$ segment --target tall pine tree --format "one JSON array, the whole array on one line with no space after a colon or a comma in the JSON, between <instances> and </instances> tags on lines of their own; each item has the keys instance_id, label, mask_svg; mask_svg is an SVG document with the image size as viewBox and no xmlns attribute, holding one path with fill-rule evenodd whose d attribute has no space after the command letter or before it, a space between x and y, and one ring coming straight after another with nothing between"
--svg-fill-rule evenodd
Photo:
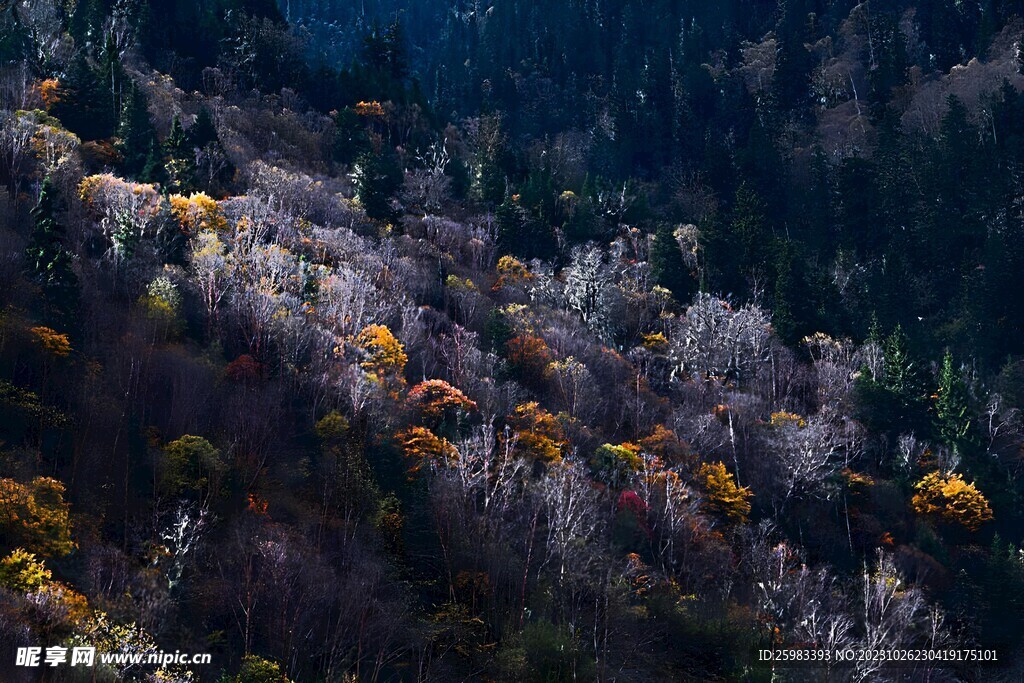
<instances>
[{"instance_id":1,"label":"tall pine tree","mask_svg":"<svg viewBox=\"0 0 1024 683\"><path fill-rule=\"evenodd\" d=\"M173 192L186 193L193 189L194 171L194 159L193 148L185 131L179 116L174 115L170 132L163 145L166 162L165 166L168 186Z\"/></svg>"},{"instance_id":2,"label":"tall pine tree","mask_svg":"<svg viewBox=\"0 0 1024 683\"><path fill-rule=\"evenodd\" d=\"M64 245L64 229L57 219L56 191L48 177L43 183L37 204L32 211L33 227L25 254L28 274L42 289L45 307L44 317L48 323L67 328L77 307L79 296L78 280L72 268L72 257Z\"/></svg>"},{"instance_id":3,"label":"tall pine tree","mask_svg":"<svg viewBox=\"0 0 1024 683\"><path fill-rule=\"evenodd\" d=\"M961 450L969 438L971 427L971 417L969 411L967 386L954 366L952 354L947 350L944 355L939 375L938 388L934 397L935 421L936 429L944 442L956 450Z\"/></svg>"},{"instance_id":4,"label":"tall pine tree","mask_svg":"<svg viewBox=\"0 0 1024 683\"><path fill-rule=\"evenodd\" d=\"M59 119L66 128L84 140L95 140L109 137L113 134L116 123L116 113L110 91L101 80L83 53L79 52L73 61L67 76L61 83L60 98L51 110L52 114Z\"/></svg>"},{"instance_id":5,"label":"tall pine tree","mask_svg":"<svg viewBox=\"0 0 1024 683\"><path fill-rule=\"evenodd\" d=\"M391 200L401 187L404 178L402 169L394 152L382 144L380 151L371 151L363 156L357 166L356 173L357 195L366 213L370 218L389 222L395 220L396 216L391 206Z\"/></svg>"},{"instance_id":6,"label":"tall pine tree","mask_svg":"<svg viewBox=\"0 0 1024 683\"><path fill-rule=\"evenodd\" d=\"M150 119L145 96L134 81L128 89L121 114L118 130L119 143L118 148L123 160L124 172L137 177L145 169L150 150L156 143L156 135Z\"/></svg>"}]
</instances>

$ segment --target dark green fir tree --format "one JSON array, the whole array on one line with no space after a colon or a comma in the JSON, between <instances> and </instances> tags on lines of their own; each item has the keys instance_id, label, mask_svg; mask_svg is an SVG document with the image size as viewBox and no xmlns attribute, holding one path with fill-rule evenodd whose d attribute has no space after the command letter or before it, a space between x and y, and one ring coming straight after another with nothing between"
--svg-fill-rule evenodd
<instances>
[{"instance_id":1,"label":"dark green fir tree","mask_svg":"<svg viewBox=\"0 0 1024 683\"><path fill-rule=\"evenodd\" d=\"M187 132L187 140L191 147L196 148L202 148L210 144L217 143L219 140L215 123L212 116L207 108L203 107L199 112L194 123Z\"/></svg>"},{"instance_id":2,"label":"dark green fir tree","mask_svg":"<svg viewBox=\"0 0 1024 683\"><path fill-rule=\"evenodd\" d=\"M358 197L367 215L371 218L383 221L392 221L396 217L391 205L392 199L401 187L404 179L402 170L396 157L390 150L383 149L379 151L372 151L362 156L357 166L356 179Z\"/></svg>"},{"instance_id":3,"label":"dark green fir tree","mask_svg":"<svg viewBox=\"0 0 1024 683\"><path fill-rule=\"evenodd\" d=\"M128 80L121 62L120 51L114 33L111 32L107 34L99 60L98 71L98 78L107 92L110 102L109 106L111 111L118 113L122 110L124 90Z\"/></svg>"},{"instance_id":4,"label":"dark green fir tree","mask_svg":"<svg viewBox=\"0 0 1024 683\"><path fill-rule=\"evenodd\" d=\"M41 287L45 304L45 317L48 323L67 328L77 306L79 295L78 279L72 268L72 257L64 245L65 232L57 217L56 191L48 177L43 183L38 202L32 211L33 227L25 254L28 274L34 282Z\"/></svg>"},{"instance_id":5,"label":"dark green fir tree","mask_svg":"<svg viewBox=\"0 0 1024 683\"><path fill-rule=\"evenodd\" d=\"M194 159L193 148L179 116L174 115L170 132L163 145L168 188L174 192L187 193L193 189L194 173Z\"/></svg>"},{"instance_id":6,"label":"dark green fir tree","mask_svg":"<svg viewBox=\"0 0 1024 683\"><path fill-rule=\"evenodd\" d=\"M946 444L957 450L962 450L970 436L971 426L971 416L969 410L969 397L967 387L959 371L955 368L952 354L947 350L944 355L938 378L938 386L934 399L935 426L939 435Z\"/></svg>"},{"instance_id":7,"label":"dark green fir tree","mask_svg":"<svg viewBox=\"0 0 1024 683\"><path fill-rule=\"evenodd\" d=\"M139 179L143 182L150 183L165 184L167 180L167 176L161 146L158 140L154 139L150 144L143 166L139 174Z\"/></svg>"},{"instance_id":8,"label":"dark green fir tree","mask_svg":"<svg viewBox=\"0 0 1024 683\"><path fill-rule=\"evenodd\" d=\"M672 225L667 223L660 223L655 231L651 245L650 258L658 284L671 291L676 300L683 303L688 303L695 292L697 283L691 274L684 260L679 241L676 239Z\"/></svg>"},{"instance_id":9,"label":"dark green fir tree","mask_svg":"<svg viewBox=\"0 0 1024 683\"><path fill-rule=\"evenodd\" d=\"M139 176L146 168L150 152L157 143L156 135L150 119L145 96L134 82L129 87L125 97L118 130L119 143L118 148L123 160L124 171L133 176Z\"/></svg>"},{"instance_id":10,"label":"dark green fir tree","mask_svg":"<svg viewBox=\"0 0 1024 683\"><path fill-rule=\"evenodd\" d=\"M90 64L84 54L80 52L74 59L67 75L61 85L60 98L50 112L60 120L66 128L86 141L107 138L113 134L116 123L116 111L113 107L110 91Z\"/></svg>"}]
</instances>

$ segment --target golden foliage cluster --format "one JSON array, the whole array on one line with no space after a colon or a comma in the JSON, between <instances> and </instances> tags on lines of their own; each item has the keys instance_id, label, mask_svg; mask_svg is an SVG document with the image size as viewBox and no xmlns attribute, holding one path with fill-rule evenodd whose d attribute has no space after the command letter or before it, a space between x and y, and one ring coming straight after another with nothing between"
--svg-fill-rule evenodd
<instances>
[{"instance_id":1,"label":"golden foliage cluster","mask_svg":"<svg viewBox=\"0 0 1024 683\"><path fill-rule=\"evenodd\" d=\"M30 330L36 343L44 352L55 357L64 358L70 355L73 350L68 335L57 332L51 328L43 326L33 327Z\"/></svg>"},{"instance_id":2,"label":"golden foliage cluster","mask_svg":"<svg viewBox=\"0 0 1024 683\"><path fill-rule=\"evenodd\" d=\"M410 475L417 473L425 467L435 464L442 464L458 458L458 452L452 444L445 439L437 436L427 428L419 426L414 426L397 434L396 439L404 455L411 463L409 470Z\"/></svg>"},{"instance_id":3,"label":"golden foliage cluster","mask_svg":"<svg viewBox=\"0 0 1024 683\"><path fill-rule=\"evenodd\" d=\"M738 523L744 522L751 509L749 500L753 494L747 488L738 486L733 476L722 462L703 463L697 473L708 496L708 506L713 510L733 522Z\"/></svg>"},{"instance_id":4,"label":"golden foliage cluster","mask_svg":"<svg viewBox=\"0 0 1024 683\"><path fill-rule=\"evenodd\" d=\"M190 236L204 230L209 230L220 233L226 230L227 222L216 200L204 193L194 193L187 197L179 194L170 195L170 207L171 213L185 234Z\"/></svg>"},{"instance_id":5,"label":"golden foliage cluster","mask_svg":"<svg viewBox=\"0 0 1024 683\"><path fill-rule=\"evenodd\" d=\"M913 509L920 514L936 516L948 523L961 525L972 531L976 530L985 522L992 519L993 515L987 500L974 484L966 482L960 474L951 474L946 476L937 471L930 473L915 485L916 493L912 500Z\"/></svg>"},{"instance_id":6,"label":"golden foliage cluster","mask_svg":"<svg viewBox=\"0 0 1024 683\"><path fill-rule=\"evenodd\" d=\"M77 546L71 538L71 527L68 504L64 499L65 486L58 480L48 477L36 477L26 484L10 479L0 479L0 529L6 537L43 556L64 556L72 552Z\"/></svg>"},{"instance_id":7,"label":"golden foliage cluster","mask_svg":"<svg viewBox=\"0 0 1024 683\"><path fill-rule=\"evenodd\" d=\"M556 417L539 406L538 402L529 402L518 406L508 419L508 423L516 438L515 447L529 457L547 463L556 463L562 460L562 451L567 444L563 427Z\"/></svg>"},{"instance_id":8,"label":"golden foliage cluster","mask_svg":"<svg viewBox=\"0 0 1024 683\"><path fill-rule=\"evenodd\" d=\"M376 101L360 101L355 105L354 110L358 116L373 117L385 117L385 111L380 102Z\"/></svg>"},{"instance_id":9,"label":"golden foliage cluster","mask_svg":"<svg viewBox=\"0 0 1024 683\"><path fill-rule=\"evenodd\" d=\"M775 428L795 427L802 428L806 426L806 420L798 414L784 411L780 411L771 413L770 420L770 425Z\"/></svg>"},{"instance_id":10,"label":"golden foliage cluster","mask_svg":"<svg viewBox=\"0 0 1024 683\"><path fill-rule=\"evenodd\" d=\"M521 285L529 281L533 276L526 265L511 255L506 255L499 258L496 267L498 277L493 287L494 291L507 286L512 286Z\"/></svg>"}]
</instances>

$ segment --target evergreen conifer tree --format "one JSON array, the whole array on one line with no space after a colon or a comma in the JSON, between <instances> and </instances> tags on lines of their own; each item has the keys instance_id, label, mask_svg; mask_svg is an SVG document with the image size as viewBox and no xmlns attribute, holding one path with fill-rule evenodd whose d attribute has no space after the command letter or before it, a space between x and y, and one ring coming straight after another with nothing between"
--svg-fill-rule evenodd
<instances>
[{"instance_id":1,"label":"evergreen conifer tree","mask_svg":"<svg viewBox=\"0 0 1024 683\"><path fill-rule=\"evenodd\" d=\"M164 166L163 159L162 149L158 140L154 137L150 144L143 166L139 174L139 178L142 182L163 184L166 183L166 170Z\"/></svg>"},{"instance_id":2,"label":"evergreen conifer tree","mask_svg":"<svg viewBox=\"0 0 1024 683\"><path fill-rule=\"evenodd\" d=\"M175 192L186 193L192 189L194 172L194 153L187 134L184 129L179 116L175 115L172 121L171 130L163 145L164 151L166 175L169 188Z\"/></svg>"},{"instance_id":3,"label":"evergreen conifer tree","mask_svg":"<svg viewBox=\"0 0 1024 683\"><path fill-rule=\"evenodd\" d=\"M383 149L379 151L372 151L362 156L357 169L357 190L359 199L368 217L384 221L394 220L394 212L390 204L391 200L400 188L404 179L402 170L392 151Z\"/></svg>"},{"instance_id":4,"label":"evergreen conifer tree","mask_svg":"<svg viewBox=\"0 0 1024 683\"><path fill-rule=\"evenodd\" d=\"M134 82L129 87L125 98L118 129L119 149L123 159L124 170L130 175L139 175L146 169L151 149L157 144L156 135L150 119L145 96Z\"/></svg>"},{"instance_id":5,"label":"evergreen conifer tree","mask_svg":"<svg viewBox=\"0 0 1024 683\"><path fill-rule=\"evenodd\" d=\"M656 229L651 247L650 256L651 262L658 284L671 291L676 300L683 303L689 302L696 288L694 279L688 274L686 265L683 261L681 250L671 225L667 223L660 223Z\"/></svg>"},{"instance_id":6,"label":"evergreen conifer tree","mask_svg":"<svg viewBox=\"0 0 1024 683\"><path fill-rule=\"evenodd\" d=\"M216 127L212 117L208 109L204 106L199 112L194 123L187 132L187 139L191 147L202 148L209 144L218 142L218 135Z\"/></svg>"},{"instance_id":7,"label":"evergreen conifer tree","mask_svg":"<svg viewBox=\"0 0 1024 683\"><path fill-rule=\"evenodd\" d=\"M33 227L25 254L29 276L42 288L46 310L46 317L49 322L66 325L75 309L79 298L78 280L72 268L72 257L64 245L64 229L56 218L56 191L48 177L43 183L38 202L32 211Z\"/></svg>"},{"instance_id":8,"label":"evergreen conifer tree","mask_svg":"<svg viewBox=\"0 0 1024 683\"><path fill-rule=\"evenodd\" d=\"M99 59L98 78L108 93L110 110L118 115L122 112L124 83L128 80L123 68L116 40L113 32L109 32L106 37L103 50Z\"/></svg>"},{"instance_id":9,"label":"evergreen conifer tree","mask_svg":"<svg viewBox=\"0 0 1024 683\"><path fill-rule=\"evenodd\" d=\"M66 128L84 140L95 140L110 137L114 132L116 117L109 91L81 51L72 62L67 76L62 82L60 98L50 112L59 119Z\"/></svg>"},{"instance_id":10,"label":"evergreen conifer tree","mask_svg":"<svg viewBox=\"0 0 1024 683\"><path fill-rule=\"evenodd\" d=\"M0 65L16 62L29 57L31 53L31 36L18 15L15 3L8 3L0 12Z\"/></svg>"},{"instance_id":11,"label":"evergreen conifer tree","mask_svg":"<svg viewBox=\"0 0 1024 683\"><path fill-rule=\"evenodd\" d=\"M935 395L935 426L943 441L957 450L961 449L969 435L971 427L967 388L960 374L954 366L952 354L947 350L944 355L938 378L938 388Z\"/></svg>"}]
</instances>

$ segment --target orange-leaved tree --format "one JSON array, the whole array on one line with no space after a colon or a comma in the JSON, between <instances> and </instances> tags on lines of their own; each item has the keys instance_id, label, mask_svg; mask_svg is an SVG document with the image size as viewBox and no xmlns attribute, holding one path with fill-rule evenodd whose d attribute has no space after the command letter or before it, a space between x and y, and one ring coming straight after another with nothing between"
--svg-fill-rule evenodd
<instances>
[{"instance_id":1,"label":"orange-leaved tree","mask_svg":"<svg viewBox=\"0 0 1024 683\"><path fill-rule=\"evenodd\" d=\"M549 463L561 462L562 452L567 443L562 425L557 418L534 402L518 405L513 414L506 419L515 441L515 449L530 458Z\"/></svg>"},{"instance_id":2,"label":"orange-leaved tree","mask_svg":"<svg viewBox=\"0 0 1024 683\"><path fill-rule=\"evenodd\" d=\"M640 439L639 444L643 452L649 453L657 457L662 463L670 466L683 462L688 454L688 446L678 438L676 434L661 424L656 424L649 435Z\"/></svg>"},{"instance_id":3,"label":"orange-leaved tree","mask_svg":"<svg viewBox=\"0 0 1024 683\"><path fill-rule=\"evenodd\" d=\"M396 440L400 447L404 456L410 461L409 474L416 474L425 467L436 465L441 465L458 458L459 454L455 447L445 439L436 435L428 429L420 426L415 426L396 434Z\"/></svg>"},{"instance_id":4,"label":"orange-leaved tree","mask_svg":"<svg viewBox=\"0 0 1024 683\"><path fill-rule=\"evenodd\" d=\"M33 337L35 342L46 354L60 358L64 358L70 355L73 350L68 335L60 333L48 327L40 326L38 327L33 327L29 330Z\"/></svg>"},{"instance_id":5,"label":"orange-leaved tree","mask_svg":"<svg viewBox=\"0 0 1024 683\"><path fill-rule=\"evenodd\" d=\"M524 334L513 337L506 342L506 354L509 364L524 383L535 388L543 385L546 371L549 365L553 360L553 355L545 340L541 337L529 334Z\"/></svg>"},{"instance_id":6,"label":"orange-leaved tree","mask_svg":"<svg viewBox=\"0 0 1024 683\"><path fill-rule=\"evenodd\" d=\"M431 379L418 384L411 389L407 397L408 405L418 411L424 420L433 426L452 420L457 421L463 415L477 409L477 404L466 396L462 391L443 380L437 379Z\"/></svg>"}]
</instances>

